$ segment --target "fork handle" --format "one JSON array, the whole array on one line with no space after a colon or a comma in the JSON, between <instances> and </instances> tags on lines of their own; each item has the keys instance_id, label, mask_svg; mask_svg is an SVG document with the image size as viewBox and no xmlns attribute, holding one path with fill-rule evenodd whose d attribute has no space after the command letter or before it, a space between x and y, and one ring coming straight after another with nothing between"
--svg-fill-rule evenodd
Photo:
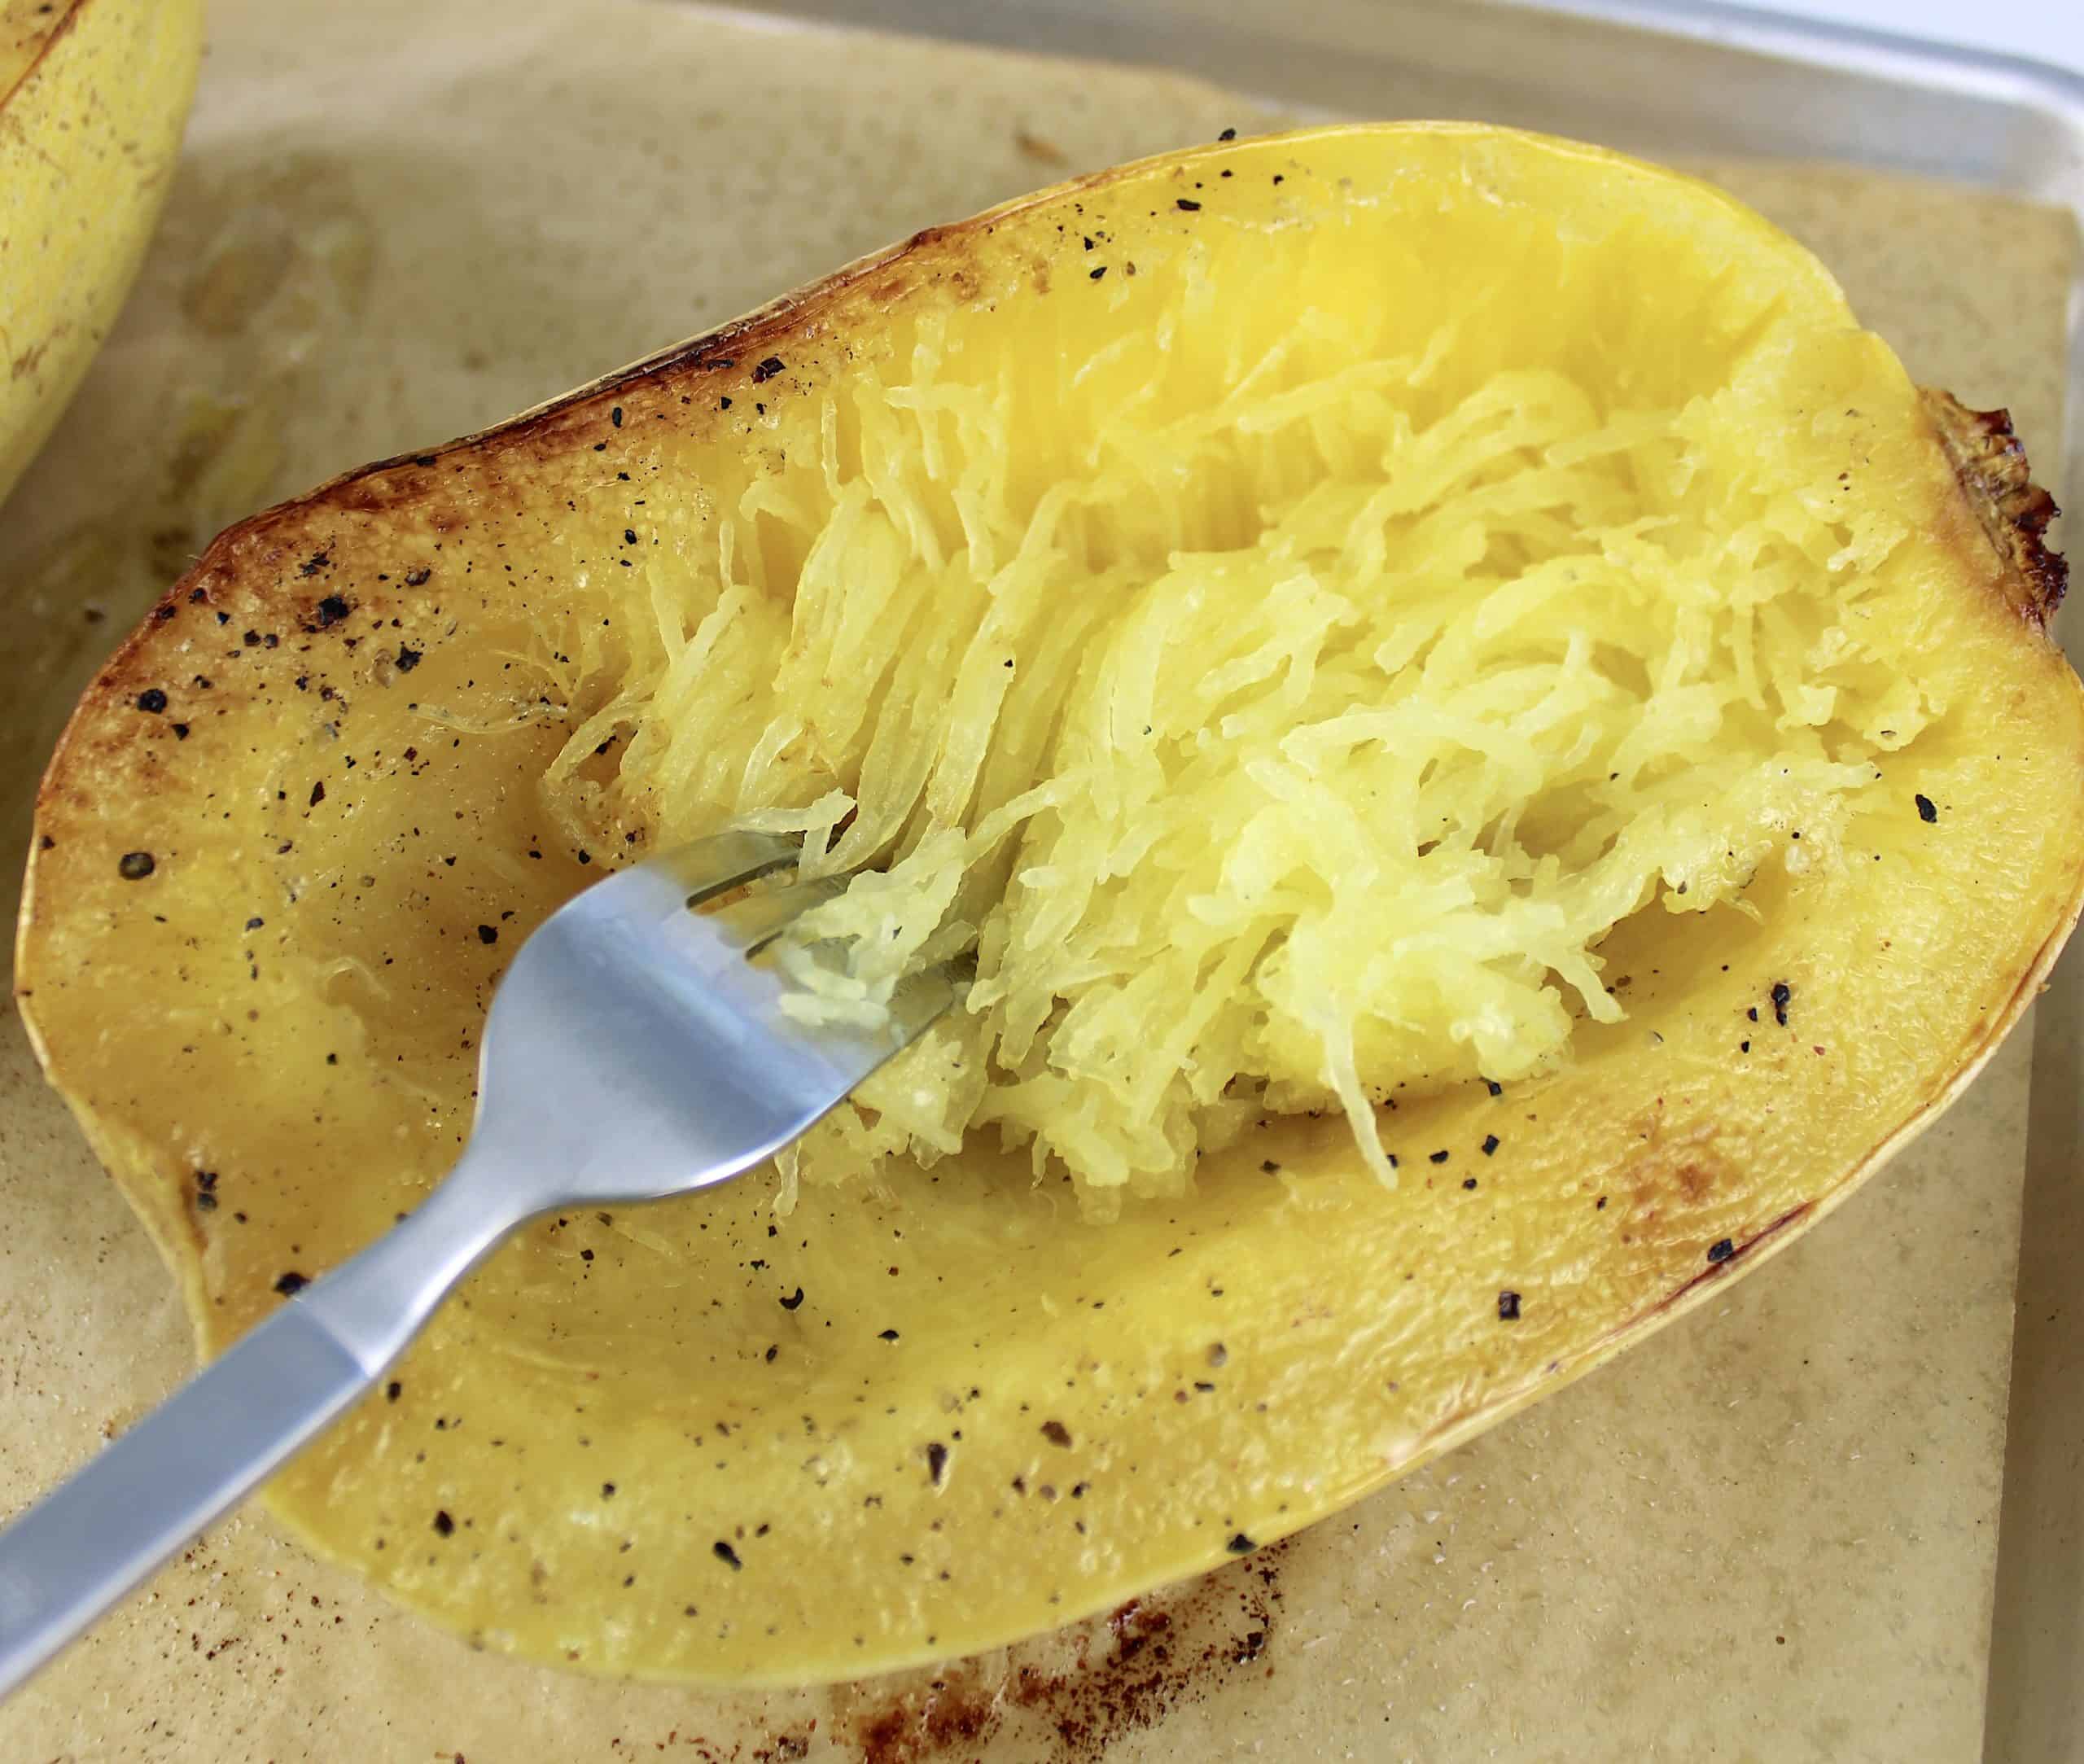
<instances>
[{"instance_id":1,"label":"fork handle","mask_svg":"<svg viewBox=\"0 0 2084 1764\"><path fill-rule=\"evenodd\" d=\"M0 1696L10 1692L119 1599L247 1495L366 1389L372 1375L312 1316L293 1303L270 1318L0 1534Z\"/></svg>"},{"instance_id":2,"label":"fork handle","mask_svg":"<svg viewBox=\"0 0 2084 1764\"><path fill-rule=\"evenodd\" d=\"M355 1401L403 1348L449 1289L514 1223L491 1217L452 1180L399 1226L282 1307L0 1534L0 1698L6 1696L206 1526L228 1512Z\"/></svg>"}]
</instances>

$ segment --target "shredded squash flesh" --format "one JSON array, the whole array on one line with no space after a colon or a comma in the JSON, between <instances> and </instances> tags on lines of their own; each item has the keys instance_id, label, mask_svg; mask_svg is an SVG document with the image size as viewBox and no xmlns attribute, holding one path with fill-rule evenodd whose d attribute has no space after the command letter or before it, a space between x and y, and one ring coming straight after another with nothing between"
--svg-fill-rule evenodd
<instances>
[{"instance_id":1,"label":"shredded squash flesh","mask_svg":"<svg viewBox=\"0 0 2084 1764\"><path fill-rule=\"evenodd\" d=\"M1946 712L1904 670L1919 616L1897 573L1876 576L1905 529L1858 481L1865 414L1837 390L1876 372L1873 339L1817 329L1622 216L1570 223L1472 191L1461 206L1351 197L1320 210L1302 242L1206 214L1125 262L1103 233L1050 287L1011 283L901 311L840 371L749 412L736 453L662 459L622 567L586 572L532 676L574 725L545 792L573 840L675 843L733 824L803 833L807 872L862 871L785 951L807 1019L873 1017L908 969L974 948L969 999L799 1145L786 1178L896 1177L984 1132L1029 1149L1037 1175L1069 1176L1090 1211L1183 1188L1198 1156L1271 1112L1343 1110L1362 1156L1391 1183L1397 1158L1377 1112L1402 1091L1526 1078L1567 1058L1574 1020L1620 1017L1598 950L1635 912L1741 912L1761 866L1831 864L1877 766Z\"/></svg>"}]
</instances>

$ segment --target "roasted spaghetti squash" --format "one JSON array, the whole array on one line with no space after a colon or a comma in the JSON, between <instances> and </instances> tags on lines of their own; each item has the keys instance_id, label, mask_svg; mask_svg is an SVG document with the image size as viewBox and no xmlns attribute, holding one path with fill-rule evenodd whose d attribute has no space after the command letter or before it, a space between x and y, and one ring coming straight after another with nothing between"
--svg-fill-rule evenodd
<instances>
[{"instance_id":1,"label":"roasted spaghetti squash","mask_svg":"<svg viewBox=\"0 0 2084 1764\"><path fill-rule=\"evenodd\" d=\"M1913 386L1812 257L1714 190L1593 149L1479 127L1408 125L1222 143L1074 182L913 242L484 435L355 472L225 534L94 683L47 775L21 935L20 986L46 1065L184 1280L208 1349L414 1202L467 1127L476 1024L503 957L540 915L606 864L732 821L802 829L812 868L866 869L795 951L806 1015L869 1012L904 965L974 948L969 1005L809 1139L778 1183L655 1209L545 1220L487 1267L373 1401L281 1478L271 1499L308 1538L488 1644L601 1670L738 1680L824 1678L986 1645L1108 1603L1301 1525L1593 1364L1806 1228L1962 1087L2024 1006L2076 916L2084 873L2084 698L2046 629L2061 576L2009 431Z\"/></svg>"}]
</instances>

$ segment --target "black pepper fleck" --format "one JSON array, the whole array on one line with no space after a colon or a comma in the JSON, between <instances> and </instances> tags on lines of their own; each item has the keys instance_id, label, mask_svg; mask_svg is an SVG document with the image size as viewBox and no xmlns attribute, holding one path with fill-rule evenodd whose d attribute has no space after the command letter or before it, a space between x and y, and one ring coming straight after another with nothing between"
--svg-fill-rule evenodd
<instances>
[{"instance_id":1,"label":"black pepper fleck","mask_svg":"<svg viewBox=\"0 0 2084 1764\"><path fill-rule=\"evenodd\" d=\"M1243 1555L1253 1552L1258 1547L1255 1542L1247 1534L1241 1531L1232 1535L1227 1543L1226 1548L1228 1552L1234 1555Z\"/></svg>"},{"instance_id":2,"label":"black pepper fleck","mask_svg":"<svg viewBox=\"0 0 2084 1764\"><path fill-rule=\"evenodd\" d=\"M155 687L145 689L137 697L136 703L138 710L151 714L162 713L167 707L169 703L165 692Z\"/></svg>"},{"instance_id":3,"label":"black pepper fleck","mask_svg":"<svg viewBox=\"0 0 2084 1764\"><path fill-rule=\"evenodd\" d=\"M151 851L134 851L125 854L120 858L118 866L119 875L125 880L137 881L150 877L155 870L155 860Z\"/></svg>"},{"instance_id":4,"label":"black pepper fleck","mask_svg":"<svg viewBox=\"0 0 2084 1764\"><path fill-rule=\"evenodd\" d=\"M432 1522L432 1528L438 1535L445 1538L452 1534L455 1528L453 1517L444 1509L436 1509Z\"/></svg>"},{"instance_id":5,"label":"black pepper fleck","mask_svg":"<svg viewBox=\"0 0 2084 1764\"><path fill-rule=\"evenodd\" d=\"M1921 820L1928 824L1935 823L1939 816L1937 808L1930 799L1921 794L1917 794L1914 799L1918 812Z\"/></svg>"},{"instance_id":6,"label":"black pepper fleck","mask_svg":"<svg viewBox=\"0 0 2084 1764\"><path fill-rule=\"evenodd\" d=\"M785 364L779 357L770 355L760 361L754 368L751 377L752 382L756 384L761 383L784 371Z\"/></svg>"},{"instance_id":7,"label":"black pepper fleck","mask_svg":"<svg viewBox=\"0 0 2084 1764\"><path fill-rule=\"evenodd\" d=\"M1072 1437L1068 1429L1060 1420L1052 1419L1042 1424L1040 1429L1044 1437L1052 1443L1060 1447L1068 1448L1073 1444Z\"/></svg>"},{"instance_id":8,"label":"black pepper fleck","mask_svg":"<svg viewBox=\"0 0 2084 1764\"><path fill-rule=\"evenodd\" d=\"M779 1301L783 1309L793 1311L801 1306L804 1299L804 1289L799 1285L791 1295L782 1297Z\"/></svg>"},{"instance_id":9,"label":"black pepper fleck","mask_svg":"<svg viewBox=\"0 0 2084 1764\"><path fill-rule=\"evenodd\" d=\"M926 1448L926 1461L932 1485L938 1486L943 1483L948 1454L947 1445L939 1442L930 1442Z\"/></svg>"},{"instance_id":10,"label":"black pepper fleck","mask_svg":"<svg viewBox=\"0 0 2084 1764\"><path fill-rule=\"evenodd\" d=\"M421 663L424 651L406 646L401 646L396 658L396 665L401 672L410 672Z\"/></svg>"},{"instance_id":11,"label":"black pepper fleck","mask_svg":"<svg viewBox=\"0 0 2084 1764\"><path fill-rule=\"evenodd\" d=\"M1725 1238L1711 1245L1707 1252L1707 1259L1712 1264L1718 1264L1731 1258L1735 1253L1734 1245L1732 1240Z\"/></svg>"},{"instance_id":12,"label":"black pepper fleck","mask_svg":"<svg viewBox=\"0 0 2084 1764\"><path fill-rule=\"evenodd\" d=\"M1429 1161L1436 1165L1443 1164L1449 1161L1450 1153L1447 1149L1443 1149L1434 1152L1429 1154Z\"/></svg>"},{"instance_id":13,"label":"black pepper fleck","mask_svg":"<svg viewBox=\"0 0 2084 1764\"><path fill-rule=\"evenodd\" d=\"M1189 212L1198 211L1202 206L1200 202L1189 199L1182 197L1176 199L1176 206L1180 210Z\"/></svg>"},{"instance_id":14,"label":"black pepper fleck","mask_svg":"<svg viewBox=\"0 0 2084 1764\"><path fill-rule=\"evenodd\" d=\"M1516 1291L1501 1290L1498 1296L1497 1306L1498 1315L1500 1320L1519 1320L1521 1317L1521 1295Z\"/></svg>"},{"instance_id":15,"label":"black pepper fleck","mask_svg":"<svg viewBox=\"0 0 2084 1764\"><path fill-rule=\"evenodd\" d=\"M318 628L325 629L346 619L351 612L351 606L344 598L336 595L329 595L321 599L315 610L315 619Z\"/></svg>"},{"instance_id":16,"label":"black pepper fleck","mask_svg":"<svg viewBox=\"0 0 2084 1764\"><path fill-rule=\"evenodd\" d=\"M277 1293L285 1296L292 1296L309 1284L308 1277L296 1271L288 1271L280 1275L274 1283L274 1289Z\"/></svg>"},{"instance_id":17,"label":"black pepper fleck","mask_svg":"<svg viewBox=\"0 0 2084 1764\"><path fill-rule=\"evenodd\" d=\"M1788 1024L1788 1009L1792 998L1792 987L1787 982L1782 981L1774 983L1771 994L1775 1021L1779 1026L1784 1026Z\"/></svg>"},{"instance_id":18,"label":"black pepper fleck","mask_svg":"<svg viewBox=\"0 0 2084 1764\"><path fill-rule=\"evenodd\" d=\"M735 1571L742 1569L742 1562L729 1542L720 1539L714 1543L712 1548L714 1555Z\"/></svg>"},{"instance_id":19,"label":"black pepper fleck","mask_svg":"<svg viewBox=\"0 0 2084 1764\"><path fill-rule=\"evenodd\" d=\"M480 943L488 945L496 944L498 939L498 930L493 926L481 923L476 928L477 935Z\"/></svg>"}]
</instances>

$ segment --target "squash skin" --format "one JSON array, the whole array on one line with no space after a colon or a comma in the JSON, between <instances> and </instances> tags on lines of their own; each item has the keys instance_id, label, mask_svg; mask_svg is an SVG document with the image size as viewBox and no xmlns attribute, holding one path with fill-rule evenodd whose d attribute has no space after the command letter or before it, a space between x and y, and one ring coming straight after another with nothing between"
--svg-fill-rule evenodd
<instances>
[{"instance_id":1,"label":"squash skin","mask_svg":"<svg viewBox=\"0 0 2084 1764\"><path fill-rule=\"evenodd\" d=\"M4 500L61 414L121 307L138 269L169 188L196 79L202 42L202 0L72 0L56 9L15 2L0 9L0 248L10 370L0 381L0 500Z\"/></svg>"},{"instance_id":2,"label":"squash skin","mask_svg":"<svg viewBox=\"0 0 2084 1764\"><path fill-rule=\"evenodd\" d=\"M742 1240L710 1277L761 1258L859 1343L790 1338L788 1390L763 1394L764 1348L802 1322L762 1278L719 1320L694 1319L737 1359L699 1425L657 1412L672 1393L636 1380L619 1475L593 1473L606 1433L534 1458L581 1493L615 1482L567 1539L548 1535L489 1447L571 1392L573 1363L484 1372L485 1317L537 1315L514 1264L552 1250L545 1232L503 1258L401 1371L401 1403L372 1402L278 1483L276 1505L320 1549L352 1555L406 1601L501 1646L597 1670L751 1683L825 1679L989 1645L1222 1560L1235 1539L1262 1544L1476 1433L1647 1333L1806 1231L1959 1092L2034 995L2084 894L2084 714L2076 681L2042 630L2058 593L2024 482L1948 459L1980 444L1935 401L1934 428L1903 444L1904 483L1947 558L1965 643L2005 689L1983 732L2016 742L1990 818L1946 816L1956 874L1985 873L2006 909L1972 956L1972 978L1913 1022L1924 1050L1876 1110L1846 1098L1854 1036L1921 968L1850 943L1885 922L1885 893L1791 904L1784 936L1746 935L1635 993L1622 1029L1588 1035L1579 1068L1504 1099L1451 1095L1416 1106L1405 1130L1464 1151L1500 1123L1483 1202L1448 1218L1416 1183L1385 1204L1335 1123L1282 1123L1277 1149L1292 1189L1255 1180L1272 1137L1205 1174L1200 1201L1095 1231L1028 1207L998 1235L983 1174L901 1215L910 1281L849 1272L861 1202L806 1198L793 1267L751 1192L647 1214L641 1228L694 1243L705 1219ZM409 1013L449 1016L414 1051L442 1095L431 1110L335 1034L352 1022L317 1005L249 1034L235 1020L248 965L296 957L300 912L256 891L279 836L317 845L313 877L416 873L401 913L448 930L512 909L515 935L587 875L572 856L529 860L527 734L409 760L399 656L417 648L410 691L459 693L497 617L449 563L525 509L532 478L616 452L694 387L749 396L756 362L781 359L768 396L892 303L989 283L995 232L1033 212L1206 159L1187 154L1120 169L922 236L794 298L462 443L364 469L228 532L132 638L82 702L45 781L22 920L18 981L40 1056L184 1281L207 1352L260 1315L293 1253L309 1273L370 1235L441 1166L467 1099L468 1058L432 1048L479 1005L497 956L418 933L364 937L360 954L431 978ZM685 1577L702 1618L621 1616L620 1545L595 1541L607 1521ZM1796 1000L1768 1070L1698 1075L1779 981ZM158 1063L149 1027L120 1024L125 1001L165 999L228 1048ZM485 1500L488 1545L468 1576L420 1543L459 1491ZM1466 138L1447 129L1321 132L1228 151L1295 156ZM384 778L306 805L314 756L345 736ZM389 849L437 813L464 824L441 854L393 859ZM1559 165L1626 168L1596 151L1477 133ZM645 1467L686 1460L694 1433L715 1451L671 1489L645 1488ZM844 1413L865 1377L900 1411L882 1426ZM1903 917L1944 948L1955 909ZM670 1548L693 1510L701 1541L690 1565ZM882 1321L899 1325L911 1372L873 1337ZM1526 1308L1508 1331L1495 1309L1509 1283ZM151 875L124 880L120 858L152 851ZM712 1532L745 1567L704 1563Z\"/></svg>"}]
</instances>

